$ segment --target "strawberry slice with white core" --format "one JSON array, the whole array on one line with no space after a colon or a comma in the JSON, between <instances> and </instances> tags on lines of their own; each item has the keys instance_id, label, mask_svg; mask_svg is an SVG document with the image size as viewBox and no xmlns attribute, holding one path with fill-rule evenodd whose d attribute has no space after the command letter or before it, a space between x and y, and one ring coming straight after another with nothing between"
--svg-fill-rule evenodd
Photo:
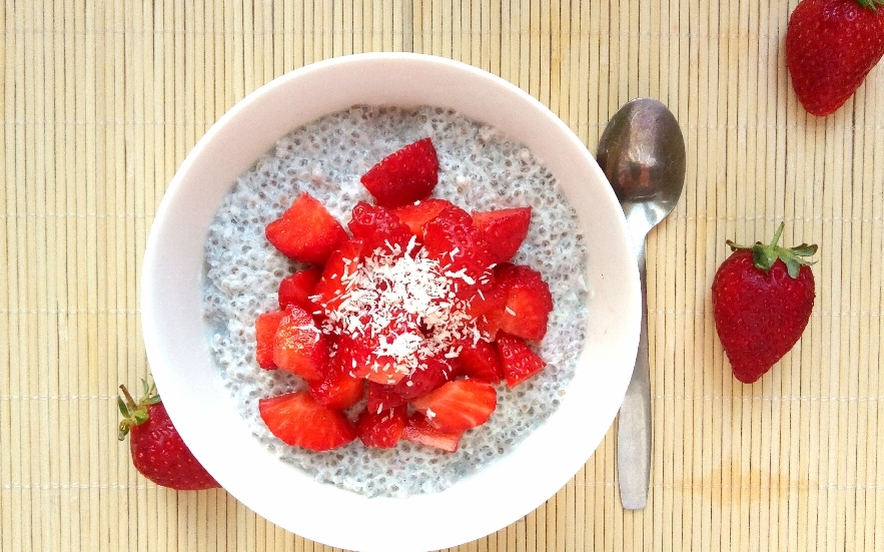
<instances>
[{"instance_id":1,"label":"strawberry slice with white core","mask_svg":"<svg viewBox=\"0 0 884 552\"><path fill-rule=\"evenodd\" d=\"M462 379L448 382L431 392L413 401L412 404L417 411L425 415L431 425L441 430L450 432L463 431L484 424L495 410L497 402L495 389L490 385L473 380Z\"/></svg>"},{"instance_id":2,"label":"strawberry slice with white core","mask_svg":"<svg viewBox=\"0 0 884 552\"><path fill-rule=\"evenodd\" d=\"M354 440L357 435L356 428L341 411L329 409L319 404L305 391L261 399L258 403L260 416L272 434L287 444L317 451L324 451L338 448Z\"/></svg>"},{"instance_id":3,"label":"strawberry slice with white core","mask_svg":"<svg viewBox=\"0 0 884 552\"><path fill-rule=\"evenodd\" d=\"M401 436L402 439L441 450L450 453L456 452L463 431L445 431L431 425L428 421L426 417L420 414L416 414L408 418L407 422Z\"/></svg>"}]
</instances>

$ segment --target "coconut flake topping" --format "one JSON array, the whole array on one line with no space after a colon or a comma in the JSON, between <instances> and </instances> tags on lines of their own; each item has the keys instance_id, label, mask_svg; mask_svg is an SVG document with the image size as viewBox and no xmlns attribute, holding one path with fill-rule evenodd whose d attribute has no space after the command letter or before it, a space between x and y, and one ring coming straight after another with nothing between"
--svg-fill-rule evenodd
<instances>
[{"instance_id":1,"label":"coconut flake topping","mask_svg":"<svg viewBox=\"0 0 884 552\"><path fill-rule=\"evenodd\" d=\"M339 306L328 313L322 331L329 335L347 333L355 337L369 337L384 335L387 339L380 339L374 353L392 359L398 372L408 375L422 366L422 360L440 354L452 359L460 351L457 342L464 339L477 340L481 335L468 312L468 302L458 298L455 293L459 281L472 285L473 279L460 272L447 271L434 259L428 257L426 251L418 247L413 236L404 251L397 245L377 249L370 255L362 259L357 269L348 273L342 280L344 287Z\"/></svg>"}]
</instances>

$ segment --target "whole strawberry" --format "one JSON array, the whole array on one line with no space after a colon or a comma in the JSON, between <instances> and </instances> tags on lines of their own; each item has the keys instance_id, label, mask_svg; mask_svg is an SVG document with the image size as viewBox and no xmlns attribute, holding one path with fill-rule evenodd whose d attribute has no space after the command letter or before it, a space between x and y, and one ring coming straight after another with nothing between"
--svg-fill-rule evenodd
<instances>
[{"instance_id":1,"label":"whole strawberry","mask_svg":"<svg viewBox=\"0 0 884 552\"><path fill-rule=\"evenodd\" d=\"M221 487L197 460L188 448L173 425L153 385L149 386L144 382L144 394L136 404L124 385L119 386L124 396L118 398L118 405L123 417L119 427L118 437L121 441L130 434L130 449L133 463L136 469L154 483L177 490L200 490Z\"/></svg>"},{"instance_id":2,"label":"whole strawberry","mask_svg":"<svg viewBox=\"0 0 884 552\"><path fill-rule=\"evenodd\" d=\"M884 5L884 0L801 0L789 18L785 41L786 63L791 76L793 88L800 102L809 113L819 116L826 116L836 111L855 93L870 71L884 55L884 9L877 9Z\"/></svg>"},{"instance_id":3,"label":"whole strawberry","mask_svg":"<svg viewBox=\"0 0 884 552\"><path fill-rule=\"evenodd\" d=\"M733 252L718 268L712 284L712 307L717 333L730 362L735 377L743 383L755 382L789 351L799 339L808 323L815 299L815 285L808 258L817 252L817 246L805 244L789 249L777 245L784 225L780 224L770 245L758 243L752 246L740 246L727 241Z\"/></svg>"}]
</instances>

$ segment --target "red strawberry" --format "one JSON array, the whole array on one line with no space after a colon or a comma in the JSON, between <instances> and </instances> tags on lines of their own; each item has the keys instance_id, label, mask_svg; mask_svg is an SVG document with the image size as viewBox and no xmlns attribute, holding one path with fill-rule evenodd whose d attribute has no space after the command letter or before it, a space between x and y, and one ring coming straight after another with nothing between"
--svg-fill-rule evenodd
<instances>
[{"instance_id":1,"label":"red strawberry","mask_svg":"<svg viewBox=\"0 0 884 552\"><path fill-rule=\"evenodd\" d=\"M378 342L373 336L362 334L343 334L338 337L337 355L341 355L344 362L350 366L350 372L356 379L363 379L385 385L394 383L406 375L397 370L397 364L395 359L389 356L378 353Z\"/></svg>"},{"instance_id":2,"label":"red strawberry","mask_svg":"<svg viewBox=\"0 0 884 552\"><path fill-rule=\"evenodd\" d=\"M431 392L413 401L412 404L417 411L425 415L430 425L445 431L452 432L463 431L484 424L496 408L496 390L490 385L472 380L461 379L448 382Z\"/></svg>"},{"instance_id":3,"label":"red strawberry","mask_svg":"<svg viewBox=\"0 0 884 552\"><path fill-rule=\"evenodd\" d=\"M277 219L268 224L265 230L265 236L274 247L290 258L313 264L324 265L331 253L339 247L349 237L343 227L318 200L303 192L286 211Z\"/></svg>"},{"instance_id":4,"label":"red strawberry","mask_svg":"<svg viewBox=\"0 0 884 552\"><path fill-rule=\"evenodd\" d=\"M512 388L543 370L546 366L545 361L527 345L523 339L507 334L500 334L496 342L497 347L500 357L507 386Z\"/></svg>"},{"instance_id":5,"label":"red strawberry","mask_svg":"<svg viewBox=\"0 0 884 552\"><path fill-rule=\"evenodd\" d=\"M424 359L420 366L411 373L392 386L392 391L401 397L406 402L426 394L451 380L458 371L458 367L453 359L449 359L442 355Z\"/></svg>"},{"instance_id":6,"label":"red strawberry","mask_svg":"<svg viewBox=\"0 0 884 552\"><path fill-rule=\"evenodd\" d=\"M271 433L287 444L317 451L331 450L347 444L356 439L356 429L350 421L342 412L324 407L315 401L308 392L302 391L268 398L259 399L259 413Z\"/></svg>"},{"instance_id":7,"label":"red strawberry","mask_svg":"<svg viewBox=\"0 0 884 552\"><path fill-rule=\"evenodd\" d=\"M276 333L280 321L287 315L286 311L273 311L275 312L264 313L258 316L255 322L256 338L256 361L261 368L268 369L275 369L277 367L273 360L273 354L276 338Z\"/></svg>"},{"instance_id":8,"label":"red strawberry","mask_svg":"<svg viewBox=\"0 0 884 552\"><path fill-rule=\"evenodd\" d=\"M288 309L280 320L276 331L273 352L273 363L279 368L296 374L307 380L320 380L324 378L328 368L329 352L328 345L325 337L317 326L311 314L294 304Z\"/></svg>"},{"instance_id":9,"label":"red strawberry","mask_svg":"<svg viewBox=\"0 0 884 552\"><path fill-rule=\"evenodd\" d=\"M878 10L879 6L884 5L884 0L801 0L793 11L788 23L785 41L786 61L795 93L806 110L815 116L825 116L834 112L850 98L863 82L867 75L884 55L884 10Z\"/></svg>"},{"instance_id":10,"label":"red strawberry","mask_svg":"<svg viewBox=\"0 0 884 552\"><path fill-rule=\"evenodd\" d=\"M394 384L387 385L371 381L369 383L367 394L367 409L375 410L398 406L426 394L453 379L459 371L459 364L456 360L441 356L425 359L417 369Z\"/></svg>"},{"instance_id":11,"label":"red strawberry","mask_svg":"<svg viewBox=\"0 0 884 552\"><path fill-rule=\"evenodd\" d=\"M475 341L463 341L459 357L461 364L459 374L473 380L494 385L500 382L503 378L503 368L495 345L483 340Z\"/></svg>"},{"instance_id":12,"label":"red strawberry","mask_svg":"<svg viewBox=\"0 0 884 552\"><path fill-rule=\"evenodd\" d=\"M817 246L804 244L790 249L777 246L784 225L780 224L770 245L757 244L746 247L727 242L733 252L718 268L712 284L712 299L713 313L717 332L736 378L743 383L754 383L788 352L800 338L809 321L815 298L815 282L807 258L817 252Z\"/></svg>"},{"instance_id":13,"label":"red strawberry","mask_svg":"<svg viewBox=\"0 0 884 552\"><path fill-rule=\"evenodd\" d=\"M396 407L377 410L364 410L359 416L356 423L358 436L365 446L379 448L392 448L397 444L401 437L407 421L407 406L403 404Z\"/></svg>"},{"instance_id":14,"label":"red strawberry","mask_svg":"<svg viewBox=\"0 0 884 552\"><path fill-rule=\"evenodd\" d=\"M394 384L403 379L410 370L408 363L414 355L421 342L425 339L418 323L416 315L392 316L386 326L376 328L372 325L364 326L364 333L352 333L341 338L339 347L347 347L354 375L380 384Z\"/></svg>"},{"instance_id":15,"label":"red strawberry","mask_svg":"<svg viewBox=\"0 0 884 552\"><path fill-rule=\"evenodd\" d=\"M118 437L121 441L130 434L130 450L134 466L143 475L156 484L178 490L199 490L221 487L198 461L184 442L172 423L165 408L156 392L155 386L143 382L144 394L136 404L124 385L119 386L124 397L118 397L118 406L123 417L119 427Z\"/></svg>"},{"instance_id":16,"label":"red strawberry","mask_svg":"<svg viewBox=\"0 0 884 552\"><path fill-rule=\"evenodd\" d=\"M424 248L430 258L438 261L444 270L452 274L458 274L456 295L463 299L470 299L478 289L484 289L490 286L491 276L490 269L494 262L490 247L483 234L473 223L471 216L464 210L452 205L444 209L439 215L424 225Z\"/></svg>"},{"instance_id":17,"label":"red strawberry","mask_svg":"<svg viewBox=\"0 0 884 552\"><path fill-rule=\"evenodd\" d=\"M489 288L483 290L475 295L470 302L467 313L476 321L476 326L487 339L493 341L498 333L506 304L507 298L507 290L502 287L496 280Z\"/></svg>"},{"instance_id":18,"label":"red strawberry","mask_svg":"<svg viewBox=\"0 0 884 552\"><path fill-rule=\"evenodd\" d=\"M428 422L425 416L421 414L415 414L408 419L402 434L402 439L442 450L451 453L456 452L463 431L446 431L435 427Z\"/></svg>"},{"instance_id":19,"label":"red strawberry","mask_svg":"<svg viewBox=\"0 0 884 552\"><path fill-rule=\"evenodd\" d=\"M354 238L360 239L364 242L367 252L371 253L379 249L386 253L404 252L412 236L411 230L393 214L384 207L371 205L364 202L359 202L354 206L348 227Z\"/></svg>"},{"instance_id":20,"label":"red strawberry","mask_svg":"<svg viewBox=\"0 0 884 552\"><path fill-rule=\"evenodd\" d=\"M297 305L314 314L319 310L317 306L310 298L315 292L315 288L322 275L322 270L316 267L311 268L299 271L283 279L280 283L278 291L278 301L282 310L291 305Z\"/></svg>"},{"instance_id":21,"label":"red strawberry","mask_svg":"<svg viewBox=\"0 0 884 552\"><path fill-rule=\"evenodd\" d=\"M354 376L351 372L350 367L345 365L341 355L336 355L331 360L328 370L324 378L308 381L310 395L320 404L328 408L339 410L347 409L353 406L363 397L365 390L365 380Z\"/></svg>"},{"instance_id":22,"label":"red strawberry","mask_svg":"<svg viewBox=\"0 0 884 552\"><path fill-rule=\"evenodd\" d=\"M425 224L437 216L443 210L447 207L452 205L449 201L435 198L427 198L416 202L401 206L390 211L402 222L408 226L412 233L420 239L423 239L423 231Z\"/></svg>"},{"instance_id":23,"label":"red strawberry","mask_svg":"<svg viewBox=\"0 0 884 552\"><path fill-rule=\"evenodd\" d=\"M361 178L361 182L372 195L378 205L385 207L395 207L408 204L428 197L438 182L438 170L439 166L436 151L430 138L425 138L406 146L383 159L375 165Z\"/></svg>"},{"instance_id":24,"label":"red strawberry","mask_svg":"<svg viewBox=\"0 0 884 552\"><path fill-rule=\"evenodd\" d=\"M483 212L474 212L472 216L474 224L484 235L491 248L494 263L502 263L510 260L516 253L527 235L530 224L532 207L522 207L520 208L505 209Z\"/></svg>"},{"instance_id":25,"label":"red strawberry","mask_svg":"<svg viewBox=\"0 0 884 552\"><path fill-rule=\"evenodd\" d=\"M361 240L352 239L343 243L338 250L333 252L324 268L322 277L315 287L314 295L309 298L315 303L319 305L327 312L337 310L346 298L351 277L357 272L363 257L364 246Z\"/></svg>"},{"instance_id":26,"label":"red strawberry","mask_svg":"<svg viewBox=\"0 0 884 552\"><path fill-rule=\"evenodd\" d=\"M395 390L395 385L387 385L369 381L367 386L366 399L367 397L366 408L370 410L376 411L398 406L407 402Z\"/></svg>"},{"instance_id":27,"label":"red strawberry","mask_svg":"<svg viewBox=\"0 0 884 552\"><path fill-rule=\"evenodd\" d=\"M523 265L502 264L495 268L496 284L506 291L506 302L498 318L499 330L517 336L536 341L542 340L546 333L549 315L553 308L552 297L548 286L538 271Z\"/></svg>"}]
</instances>

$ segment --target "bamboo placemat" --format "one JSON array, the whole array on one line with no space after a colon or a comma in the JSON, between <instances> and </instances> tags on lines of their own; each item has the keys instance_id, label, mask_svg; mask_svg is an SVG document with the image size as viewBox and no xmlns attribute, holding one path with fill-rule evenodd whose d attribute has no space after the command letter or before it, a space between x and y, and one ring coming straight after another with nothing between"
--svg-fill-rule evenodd
<instances>
[{"instance_id":1,"label":"bamboo placemat","mask_svg":"<svg viewBox=\"0 0 884 552\"><path fill-rule=\"evenodd\" d=\"M884 148L875 143L884 130L884 67L876 68L854 98L835 115L821 120L804 114L791 91L781 50L787 19L797 0L673 1L360 2L121 0L83 1L7 1L0 13L3 145L0 160L5 179L0 199L0 551L111 550L325 550L261 519L224 492L174 493L147 483L131 466L127 448L115 439L117 384L134 385L148 372L140 333L138 295L142 252L154 212L173 173L203 132L240 98L274 77L319 59L362 51L405 50L451 57L490 71L524 88L560 115L593 152L605 123L622 103L643 94L669 104L685 129L688 157L686 192L672 217L651 234L648 246L651 357L655 424L651 500L644 512L622 511L616 485L614 431L575 477L543 506L500 532L458 548L464 551L564 550L884 550L884 391L881 312L884 245ZM724 239L767 240L781 220L786 222L785 243L818 242L818 297L811 323L798 346L758 384L746 387L733 379L713 329L708 290L716 267L728 254Z\"/></svg>"}]
</instances>

